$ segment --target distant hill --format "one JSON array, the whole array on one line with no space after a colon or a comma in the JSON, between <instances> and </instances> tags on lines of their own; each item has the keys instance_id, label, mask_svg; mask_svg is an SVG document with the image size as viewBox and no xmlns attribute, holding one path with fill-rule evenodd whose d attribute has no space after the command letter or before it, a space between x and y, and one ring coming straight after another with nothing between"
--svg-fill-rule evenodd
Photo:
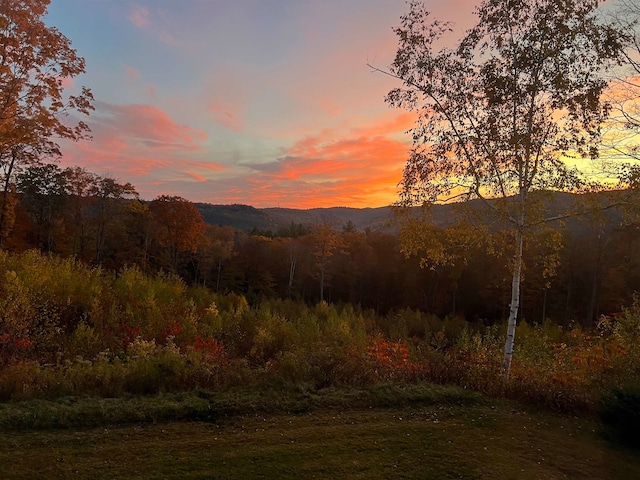
<instances>
[{"instance_id":1,"label":"distant hill","mask_svg":"<svg viewBox=\"0 0 640 480\"><path fill-rule=\"evenodd\" d=\"M281 229L286 229L293 224L307 226L323 223L330 223L339 228L351 220L358 230L390 231L394 230L393 222L394 216L391 207L365 208L336 207L328 208L301 209L279 208L256 208L251 206L239 204L227 205L215 205L204 203L195 203L202 214L205 222L212 225L231 226L238 230L250 231L254 229L266 232L270 231L274 233ZM445 226L453 223L456 214L453 205L437 205L432 208L431 214L434 225ZM575 199L575 195L567 193L554 193L552 201L547 205L548 215L569 210ZM607 211L606 216L615 223L619 223L619 213L612 211ZM576 223L583 223L573 219L571 229L580 228ZM479 201L475 200L472 202L479 206Z\"/></svg>"},{"instance_id":2,"label":"distant hill","mask_svg":"<svg viewBox=\"0 0 640 480\"><path fill-rule=\"evenodd\" d=\"M227 205L215 205L203 203L195 203L207 224L225 226L231 226L238 230L250 231L254 229L266 232L270 231L274 233L281 229L286 229L293 224L306 226L329 223L337 227L341 227L351 221L357 230L394 231L394 214L391 207L365 208L337 207L306 209L308 210L273 207L261 209L246 205L239 204ZM453 223L455 216L452 205L434 205L431 214L434 224L441 226L445 226Z\"/></svg>"},{"instance_id":3,"label":"distant hill","mask_svg":"<svg viewBox=\"0 0 640 480\"><path fill-rule=\"evenodd\" d=\"M280 229L288 227L292 224L311 225L328 222L337 226L341 226L351 221L359 231L368 228L374 230L387 230L391 228L389 222L394 218L390 207L368 208L361 209L344 207L322 208L316 208L307 210L283 208L266 208L260 209L245 205L214 205L202 203L195 203L196 207L200 210L206 223L214 225L230 226L240 230L249 230L253 229L276 232Z\"/></svg>"}]
</instances>

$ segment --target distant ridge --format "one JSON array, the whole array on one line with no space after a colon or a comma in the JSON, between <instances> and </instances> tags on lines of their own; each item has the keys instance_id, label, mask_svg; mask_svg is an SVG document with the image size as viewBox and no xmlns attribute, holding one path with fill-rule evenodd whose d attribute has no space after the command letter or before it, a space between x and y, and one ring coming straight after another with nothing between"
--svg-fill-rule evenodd
<instances>
[{"instance_id":1,"label":"distant ridge","mask_svg":"<svg viewBox=\"0 0 640 480\"><path fill-rule=\"evenodd\" d=\"M222 226L230 226L238 230L250 231L255 230L277 233L281 229L286 229L293 224L307 226L328 223L340 228L351 221L357 230L362 231L369 229L375 231L395 231L394 214L391 206L371 208L333 207L328 208L294 209L277 207L263 208L259 209L251 206L239 204L227 205L215 205L204 203L195 203L207 224ZM437 225L442 226L453 223L452 205L437 205L432 208L432 220Z\"/></svg>"},{"instance_id":2,"label":"distant ridge","mask_svg":"<svg viewBox=\"0 0 640 480\"><path fill-rule=\"evenodd\" d=\"M258 230L275 232L288 227L292 224L308 226L323 223L331 223L336 227L340 227L351 221L358 230L370 229L375 230L392 230L390 223L393 218L391 207L365 208L338 207L324 208L315 208L306 210L275 207L259 209L251 206L238 204L228 205L215 205L203 203L195 203L196 207L200 210L206 223L213 225L231 226L239 230L249 231L254 229Z\"/></svg>"},{"instance_id":3,"label":"distant ridge","mask_svg":"<svg viewBox=\"0 0 640 480\"><path fill-rule=\"evenodd\" d=\"M255 230L276 233L281 229L286 229L292 225L310 226L328 222L338 229L351 221L357 230L394 231L394 215L391 206L371 208L334 207L328 208L296 209L276 207L266 208L257 208L247 205L240 204L224 205L216 205L205 203L195 203L206 223L213 225L230 226L237 230L250 231ZM444 226L452 224L455 218L454 205L433 205L431 212L431 217L434 224L440 226ZM547 208L548 214L565 211L570 208L576 198L574 194L555 192ZM615 224L620 222L619 214L608 210L605 214ZM575 229L577 219L570 221ZM478 200L471 201L477 205Z\"/></svg>"}]
</instances>

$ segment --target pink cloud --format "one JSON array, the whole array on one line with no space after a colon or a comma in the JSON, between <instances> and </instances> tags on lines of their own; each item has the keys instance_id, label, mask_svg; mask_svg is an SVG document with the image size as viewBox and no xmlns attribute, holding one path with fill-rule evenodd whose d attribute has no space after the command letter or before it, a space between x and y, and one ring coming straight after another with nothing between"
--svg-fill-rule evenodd
<instances>
[{"instance_id":1,"label":"pink cloud","mask_svg":"<svg viewBox=\"0 0 640 480\"><path fill-rule=\"evenodd\" d=\"M68 90L73 89L75 85L75 79L71 77L62 77L60 78L61 84L63 89Z\"/></svg>"},{"instance_id":2,"label":"pink cloud","mask_svg":"<svg viewBox=\"0 0 640 480\"><path fill-rule=\"evenodd\" d=\"M158 98L157 90L155 86L151 84L148 84L146 88L148 94L150 98L154 99L154 100Z\"/></svg>"},{"instance_id":3,"label":"pink cloud","mask_svg":"<svg viewBox=\"0 0 640 480\"><path fill-rule=\"evenodd\" d=\"M115 105L97 101L98 110L95 115L99 116L98 123L103 126L117 129L122 136L144 144L153 149L166 149L179 148L189 150L197 150L202 142L207 139L206 133L202 130L179 124L172 120L165 111L151 105Z\"/></svg>"},{"instance_id":4,"label":"pink cloud","mask_svg":"<svg viewBox=\"0 0 640 480\"><path fill-rule=\"evenodd\" d=\"M172 181L201 182L209 179L218 172L223 172L227 168L211 160L213 156L206 146L207 136L204 131L176 122L164 110L148 105L116 105L103 102L96 102L96 112L88 119L92 129L93 141L75 143L62 141L63 157L62 162L64 166L82 166L100 175L107 174L121 180L133 183L144 198L152 198L164 192L162 186ZM188 196L183 191L182 196Z\"/></svg>"},{"instance_id":5,"label":"pink cloud","mask_svg":"<svg viewBox=\"0 0 640 480\"><path fill-rule=\"evenodd\" d=\"M129 12L126 17L128 21L140 30L144 30L156 39L165 44L174 47L182 44L175 36L167 31L171 25L171 15L161 9L156 9L152 12L146 7L133 3L129 6Z\"/></svg>"},{"instance_id":6,"label":"pink cloud","mask_svg":"<svg viewBox=\"0 0 640 480\"><path fill-rule=\"evenodd\" d=\"M129 13L126 19L138 28L146 28L149 24L149 10L141 5L131 3Z\"/></svg>"},{"instance_id":7,"label":"pink cloud","mask_svg":"<svg viewBox=\"0 0 640 480\"><path fill-rule=\"evenodd\" d=\"M239 112L233 112L234 107L230 105L226 105L215 103L208 108L208 110L216 122L228 129L237 132L244 129L244 120Z\"/></svg>"},{"instance_id":8,"label":"pink cloud","mask_svg":"<svg viewBox=\"0 0 640 480\"><path fill-rule=\"evenodd\" d=\"M186 174L187 175L195 181L198 182L205 182L210 179L209 178L200 174L192 172L185 172Z\"/></svg>"},{"instance_id":9,"label":"pink cloud","mask_svg":"<svg viewBox=\"0 0 640 480\"><path fill-rule=\"evenodd\" d=\"M132 67L125 65L124 68L125 74L129 77L135 80L139 80L141 79L141 75L139 71Z\"/></svg>"},{"instance_id":10,"label":"pink cloud","mask_svg":"<svg viewBox=\"0 0 640 480\"><path fill-rule=\"evenodd\" d=\"M245 129L245 117L248 103L250 99L248 92L249 88L245 84L245 79L252 75L243 69L230 66L212 76L206 86L206 91L202 100L205 105L205 109L207 113L215 122L228 129L235 132L241 131Z\"/></svg>"},{"instance_id":11,"label":"pink cloud","mask_svg":"<svg viewBox=\"0 0 640 480\"><path fill-rule=\"evenodd\" d=\"M163 43L170 46L180 46L181 42L172 35L168 33L165 31L157 31L157 36L160 40Z\"/></svg>"},{"instance_id":12,"label":"pink cloud","mask_svg":"<svg viewBox=\"0 0 640 480\"><path fill-rule=\"evenodd\" d=\"M128 65L123 65L123 68L125 76L125 81L129 87L136 89L139 95L154 101L158 98L156 87L151 83L145 83L139 70Z\"/></svg>"},{"instance_id":13,"label":"pink cloud","mask_svg":"<svg viewBox=\"0 0 640 480\"><path fill-rule=\"evenodd\" d=\"M227 169L224 166L214 163L202 161L186 161L182 163L188 167L211 172L218 172Z\"/></svg>"}]
</instances>

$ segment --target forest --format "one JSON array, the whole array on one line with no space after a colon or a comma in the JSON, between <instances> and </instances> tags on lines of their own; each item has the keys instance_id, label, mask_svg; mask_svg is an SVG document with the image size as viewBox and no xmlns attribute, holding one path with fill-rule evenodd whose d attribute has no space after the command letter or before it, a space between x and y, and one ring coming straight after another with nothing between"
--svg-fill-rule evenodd
<instances>
[{"instance_id":1,"label":"forest","mask_svg":"<svg viewBox=\"0 0 640 480\"><path fill-rule=\"evenodd\" d=\"M529 398L560 409L593 409L608 388L636 377L640 363L638 348L638 226L624 210L575 219L559 228L545 229L527 241L517 360L509 382L500 381L500 345L509 298L509 239L501 229L493 231L456 223L438 226L412 214L401 231L357 230L353 223L292 224L275 232L245 231L206 223L194 204L180 197L161 196L148 203L137 198L135 187L76 168L63 170L54 165L27 168L17 179L0 259L0 319L4 328L0 341L0 394L4 397L94 393L112 395L127 391L141 393L261 382L274 375L278 382L308 383L314 387L371 384L388 380L453 382L494 394ZM420 233L428 231L430 240L420 240L423 248L454 237L466 241L446 243L456 261L427 264L402 246L402 236L415 232L410 223L418 218ZM37 182L46 176L38 168L50 173L49 192Z\"/></svg>"},{"instance_id":2,"label":"forest","mask_svg":"<svg viewBox=\"0 0 640 480\"><path fill-rule=\"evenodd\" d=\"M421 248L456 237L449 244L456 261L421 265L420 253L401 248L400 226L404 218L389 218L388 228L357 228L351 219L341 225L327 214L321 224L291 224L273 231L240 230L228 225L208 225L196 205L183 198L162 196L152 201L140 201L134 186L103 178L78 167L64 169L51 165L28 167L16 177L16 192L9 197L10 210L2 237L5 250L18 253L31 249L75 259L116 272L136 265L144 274L177 273L187 284L205 286L216 292L244 295L252 306L264 299L293 299L312 305L321 301L355 305L383 315L402 308L411 308L442 317L450 316L490 325L503 319L509 303L510 286L508 236L498 228L493 231L456 224L454 208L439 213L438 225L428 216L418 227L427 238L421 239ZM598 214L586 214L548 227L527 240L520 318L539 325L547 321L565 327L577 325L591 329L602 315L615 315L632 304L634 292L640 290L638 228L632 212L622 208ZM574 197L556 194L558 203L570 203ZM411 228L404 228L401 235L410 236Z\"/></svg>"}]
</instances>

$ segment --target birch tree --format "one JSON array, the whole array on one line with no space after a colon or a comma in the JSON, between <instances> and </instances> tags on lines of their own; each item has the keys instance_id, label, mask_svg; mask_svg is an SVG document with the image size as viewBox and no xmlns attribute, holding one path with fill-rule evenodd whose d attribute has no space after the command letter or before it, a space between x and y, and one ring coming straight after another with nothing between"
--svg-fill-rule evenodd
<instances>
[{"instance_id":1,"label":"birch tree","mask_svg":"<svg viewBox=\"0 0 640 480\"><path fill-rule=\"evenodd\" d=\"M443 37L453 31L451 24L432 19L422 2L412 1L395 32L400 40L396 56L387 74L402 80L403 86L390 91L385 100L392 106L417 112L416 126L412 129L413 148L402 175L400 205L480 199L486 212L490 212L512 231L513 250L511 296L503 365L507 377L512 363L517 316L520 300L520 287L525 236L536 227L554 219L546 216L542 204L548 191L573 191L590 186L576 166L597 158L601 124L609 111L601 96L607 85L603 72L621 59L622 42L618 30L599 20L597 0L483 0L476 10L477 24L467 32L454 48L443 47Z\"/></svg>"}]
</instances>

